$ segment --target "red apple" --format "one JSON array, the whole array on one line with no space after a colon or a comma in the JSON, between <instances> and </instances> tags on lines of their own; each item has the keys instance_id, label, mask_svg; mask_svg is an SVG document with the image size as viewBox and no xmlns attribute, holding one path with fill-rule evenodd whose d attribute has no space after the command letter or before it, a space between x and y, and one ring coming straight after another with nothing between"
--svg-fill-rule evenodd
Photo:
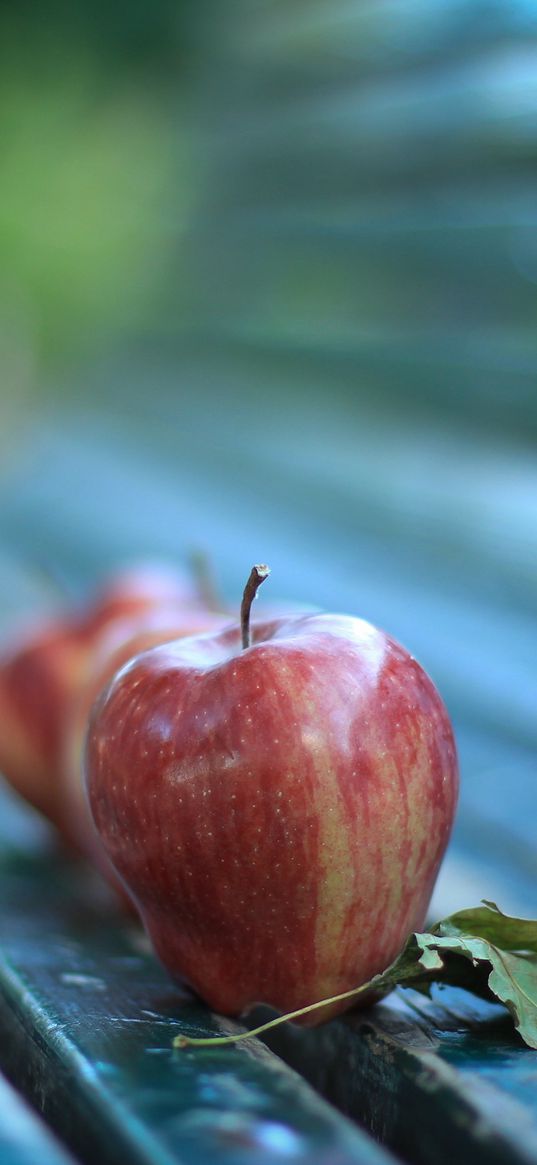
<instances>
[{"instance_id":1,"label":"red apple","mask_svg":"<svg viewBox=\"0 0 537 1165\"><path fill-rule=\"evenodd\" d=\"M181 572L159 564L145 564L116 573L94 600L77 610L72 610L36 624L4 648L0 661L0 770L17 792L59 826L58 782L67 711L75 693L84 682L95 645L105 629L119 619L174 603L181 612L190 608L199 612L204 606L196 585Z\"/></svg>"},{"instance_id":2,"label":"red apple","mask_svg":"<svg viewBox=\"0 0 537 1165\"><path fill-rule=\"evenodd\" d=\"M452 826L458 787L456 752L449 717L433 683L413 657L393 639L361 619L343 615L316 614L261 623L248 630L246 591L242 638L235 628L162 646L141 655L120 672L98 702L90 724L87 749L87 785L94 819L107 853L136 902L158 955L172 975L190 984L213 1009L236 1016L261 1000L285 1012L365 983L394 959L409 933L423 925L431 893ZM308 1017L313 1024L346 1007L342 1004Z\"/></svg>"},{"instance_id":3,"label":"red apple","mask_svg":"<svg viewBox=\"0 0 537 1165\"><path fill-rule=\"evenodd\" d=\"M61 825L62 833L70 839L72 845L83 852L102 868L103 851L90 814L83 778L83 760L84 746L91 709L102 690L120 668L141 652L166 642L210 631L216 632L229 625L230 616L192 606L184 609L177 605L170 605L154 610L140 611L124 619L116 619L105 628L98 639L87 665L84 680L73 693L66 714L59 784Z\"/></svg>"},{"instance_id":4,"label":"red apple","mask_svg":"<svg viewBox=\"0 0 537 1165\"><path fill-rule=\"evenodd\" d=\"M90 630L92 623L101 625L114 619L150 609L173 605L187 609L209 609L213 604L206 601L205 592L206 586L204 578L188 574L173 565L157 562L145 562L116 571L107 581L84 618Z\"/></svg>"}]
</instances>

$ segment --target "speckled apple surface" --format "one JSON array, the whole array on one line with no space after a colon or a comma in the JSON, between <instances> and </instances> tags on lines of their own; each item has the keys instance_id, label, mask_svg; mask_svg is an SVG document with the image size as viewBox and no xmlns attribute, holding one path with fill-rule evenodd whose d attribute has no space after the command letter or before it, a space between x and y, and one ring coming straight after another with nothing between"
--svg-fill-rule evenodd
<instances>
[{"instance_id":1,"label":"speckled apple surface","mask_svg":"<svg viewBox=\"0 0 537 1165\"><path fill-rule=\"evenodd\" d=\"M287 1011L363 983L393 960L409 931L421 928L453 820L458 786L456 751L449 719L437 691L418 663L400 645L362 620L343 616L317 615L255 626L252 645L242 652L236 630L165 646L144 654L120 672L93 715L88 744L88 787L94 819L109 856L136 899L158 955L172 974L189 982L214 1009L236 1015L260 1000ZM328 1016L325 1008L314 1017L316 1022Z\"/></svg>"},{"instance_id":2,"label":"speckled apple surface","mask_svg":"<svg viewBox=\"0 0 537 1165\"><path fill-rule=\"evenodd\" d=\"M70 606L54 618L35 622L11 641L3 644L0 654L0 770L19 794L53 822L70 844L78 844L77 827L72 825L65 805L61 775L67 735L70 731L73 709L94 677L94 656L100 652L103 636L117 628L120 635L127 619L150 619L164 608L168 613L173 605L178 617L191 613L196 628L202 625L203 603L194 581L177 569L164 564L147 562L123 569L111 577L99 592L77 607Z\"/></svg>"}]
</instances>

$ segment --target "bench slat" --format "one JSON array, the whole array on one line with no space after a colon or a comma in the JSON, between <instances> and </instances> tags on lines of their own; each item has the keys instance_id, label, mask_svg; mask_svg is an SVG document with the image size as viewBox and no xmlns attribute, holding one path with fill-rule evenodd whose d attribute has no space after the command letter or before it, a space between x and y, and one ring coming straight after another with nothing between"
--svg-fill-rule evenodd
<instances>
[{"instance_id":1,"label":"bench slat","mask_svg":"<svg viewBox=\"0 0 537 1165\"><path fill-rule=\"evenodd\" d=\"M0 1074L0 1159L3 1165L61 1165L73 1165L72 1159L51 1134L45 1126L5 1079Z\"/></svg>"},{"instance_id":2,"label":"bench slat","mask_svg":"<svg viewBox=\"0 0 537 1165\"><path fill-rule=\"evenodd\" d=\"M360 1119L379 1139L419 1165L450 1165L457 1159L482 1165L527 1165L537 1159L537 1097L534 1084L537 1071L537 1052L523 1046L502 1008L476 999L456 989L438 991L431 1003L414 991L406 991L371 1010L332 1023L312 1032L287 1025L265 1035L266 1043L318 1087L344 1111ZM256 1021L268 1016L268 1009L257 1009Z\"/></svg>"}]
</instances>

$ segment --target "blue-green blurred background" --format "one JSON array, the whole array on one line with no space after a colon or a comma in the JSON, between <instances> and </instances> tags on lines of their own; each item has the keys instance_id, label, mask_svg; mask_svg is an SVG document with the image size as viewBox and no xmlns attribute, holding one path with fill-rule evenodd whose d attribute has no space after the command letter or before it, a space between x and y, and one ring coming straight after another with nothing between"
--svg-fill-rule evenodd
<instances>
[{"instance_id":1,"label":"blue-green blurred background","mask_svg":"<svg viewBox=\"0 0 537 1165\"><path fill-rule=\"evenodd\" d=\"M237 596L253 560L271 562L273 593L353 611L380 623L412 647L436 677L457 720L465 780L459 832L461 851L525 855L526 871L512 897L520 901L537 872L532 832L535 814L537 539L537 332L537 8L524 0L353 0L201 0L195 3L27 3L0 8L0 347L2 463L0 519L3 623L51 598L43 579L51 572L78 591L123 557L207 551L228 602Z\"/></svg>"}]
</instances>

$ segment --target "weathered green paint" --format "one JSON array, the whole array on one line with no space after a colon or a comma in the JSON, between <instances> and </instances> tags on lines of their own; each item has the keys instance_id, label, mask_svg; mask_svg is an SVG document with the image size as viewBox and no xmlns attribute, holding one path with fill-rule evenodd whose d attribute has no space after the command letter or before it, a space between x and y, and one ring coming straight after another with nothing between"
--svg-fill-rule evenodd
<instances>
[{"instance_id":1,"label":"weathered green paint","mask_svg":"<svg viewBox=\"0 0 537 1165\"><path fill-rule=\"evenodd\" d=\"M368 1012L354 1014L315 1031L304 1031L288 1025L266 1035L266 1043L325 1093L341 1110L361 1120L374 1135L419 1165L447 1165L454 1160L471 1160L474 1165L501 1165L534 1162L537 1158L537 1052L524 1047L505 1011L456 989L433 990L433 1002L412 991L401 991ZM267 1011L259 1009L256 1019Z\"/></svg>"}]
</instances>

